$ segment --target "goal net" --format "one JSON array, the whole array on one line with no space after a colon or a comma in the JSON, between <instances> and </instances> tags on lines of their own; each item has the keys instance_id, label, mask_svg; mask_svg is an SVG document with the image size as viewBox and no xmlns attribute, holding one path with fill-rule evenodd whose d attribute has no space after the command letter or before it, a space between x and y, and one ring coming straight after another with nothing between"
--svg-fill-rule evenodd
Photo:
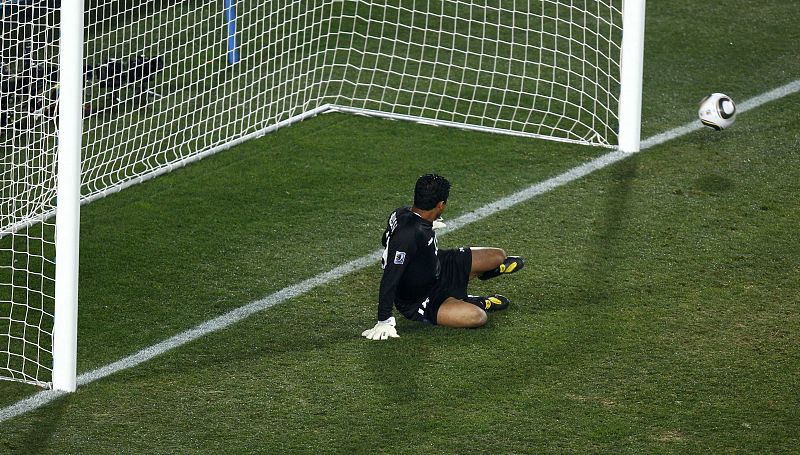
<instances>
[{"instance_id":1,"label":"goal net","mask_svg":"<svg viewBox=\"0 0 800 455\"><path fill-rule=\"evenodd\" d=\"M289 0L281 2L254 0L2 0L2 104L0 195L0 378L51 386L54 306L56 163L58 145L59 67L81 64L84 72L81 201L86 203L296 121L330 111L352 113L606 147L618 145L623 10L621 0L462 1L458 0ZM59 3L85 4L84 62L59 62Z\"/></svg>"},{"instance_id":2,"label":"goal net","mask_svg":"<svg viewBox=\"0 0 800 455\"><path fill-rule=\"evenodd\" d=\"M53 211L56 181L56 124L44 113L49 107L45 101L56 75L47 74L44 62L55 63L59 49L53 45L56 9L46 2L1 1L2 33L0 40L0 184L0 305L0 377L48 386L52 366L52 337L55 291L55 227L53 219L42 215Z\"/></svg>"}]
</instances>

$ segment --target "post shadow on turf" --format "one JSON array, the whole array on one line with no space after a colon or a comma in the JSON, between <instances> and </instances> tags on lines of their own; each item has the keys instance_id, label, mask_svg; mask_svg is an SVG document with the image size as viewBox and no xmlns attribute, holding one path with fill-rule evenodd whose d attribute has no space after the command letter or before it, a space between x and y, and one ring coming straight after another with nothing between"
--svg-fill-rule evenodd
<instances>
[{"instance_id":1,"label":"post shadow on turf","mask_svg":"<svg viewBox=\"0 0 800 455\"><path fill-rule=\"evenodd\" d=\"M610 168L609 184L604 188L604 194L599 197L601 203L600 216L591 223L591 243L584 259L585 286L582 293L583 304L602 304L612 298L616 292L615 283L619 282L617 264L625 259L620 247L626 235L626 228L630 210L630 199L633 182L637 175L638 156L633 156L618 163Z\"/></svg>"},{"instance_id":2,"label":"post shadow on turf","mask_svg":"<svg viewBox=\"0 0 800 455\"><path fill-rule=\"evenodd\" d=\"M0 442L0 452L12 454L18 453L23 454L30 454L43 453L50 445L56 429L62 426L62 421L65 416L67 407L70 397L63 397L56 400L47 406L45 412L36 413L36 422L30 426L19 439L15 439L19 445L6 441Z\"/></svg>"}]
</instances>

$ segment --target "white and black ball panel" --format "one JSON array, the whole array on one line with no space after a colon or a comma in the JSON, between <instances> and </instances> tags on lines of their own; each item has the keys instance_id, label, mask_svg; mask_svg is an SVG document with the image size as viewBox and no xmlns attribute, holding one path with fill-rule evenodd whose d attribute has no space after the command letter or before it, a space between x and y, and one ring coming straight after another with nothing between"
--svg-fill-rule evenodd
<instances>
[{"instance_id":1,"label":"white and black ball panel","mask_svg":"<svg viewBox=\"0 0 800 455\"><path fill-rule=\"evenodd\" d=\"M732 99L727 95L720 93L714 93L705 97L701 100L698 112L698 116L702 124L719 131L732 125L735 120L736 114L736 106Z\"/></svg>"},{"instance_id":2,"label":"white and black ball panel","mask_svg":"<svg viewBox=\"0 0 800 455\"><path fill-rule=\"evenodd\" d=\"M725 96L719 98L718 103L718 110L721 117L727 119L731 118L735 115L736 111L735 105L729 97Z\"/></svg>"}]
</instances>

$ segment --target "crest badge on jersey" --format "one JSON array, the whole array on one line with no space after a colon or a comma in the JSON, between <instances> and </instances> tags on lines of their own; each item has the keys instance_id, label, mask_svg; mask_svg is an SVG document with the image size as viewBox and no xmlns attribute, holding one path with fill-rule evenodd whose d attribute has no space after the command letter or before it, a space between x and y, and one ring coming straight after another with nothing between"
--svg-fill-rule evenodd
<instances>
[{"instance_id":1,"label":"crest badge on jersey","mask_svg":"<svg viewBox=\"0 0 800 455\"><path fill-rule=\"evenodd\" d=\"M406 254L406 253L401 251L397 251L395 255L394 262L394 264L399 265L403 264L405 260Z\"/></svg>"}]
</instances>

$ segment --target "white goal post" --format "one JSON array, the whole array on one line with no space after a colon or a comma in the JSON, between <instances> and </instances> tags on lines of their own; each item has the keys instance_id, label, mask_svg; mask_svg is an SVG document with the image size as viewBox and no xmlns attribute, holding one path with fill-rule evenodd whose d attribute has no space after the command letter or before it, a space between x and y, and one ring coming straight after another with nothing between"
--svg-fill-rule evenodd
<instances>
[{"instance_id":1,"label":"white goal post","mask_svg":"<svg viewBox=\"0 0 800 455\"><path fill-rule=\"evenodd\" d=\"M645 0L287 0L279 2L248 0L3 0L0 42L2 95L0 182L0 378L68 391L76 389L79 216L82 205L287 125L325 112L341 112L632 151L639 150Z\"/></svg>"},{"instance_id":2,"label":"white goal post","mask_svg":"<svg viewBox=\"0 0 800 455\"><path fill-rule=\"evenodd\" d=\"M57 159L56 253L54 318L52 387L57 390L73 392L76 388L78 293L79 262L78 258L80 219L81 160L83 105L83 44L83 0L62 0L61 7L59 62L77 62L59 65L60 80Z\"/></svg>"}]
</instances>

